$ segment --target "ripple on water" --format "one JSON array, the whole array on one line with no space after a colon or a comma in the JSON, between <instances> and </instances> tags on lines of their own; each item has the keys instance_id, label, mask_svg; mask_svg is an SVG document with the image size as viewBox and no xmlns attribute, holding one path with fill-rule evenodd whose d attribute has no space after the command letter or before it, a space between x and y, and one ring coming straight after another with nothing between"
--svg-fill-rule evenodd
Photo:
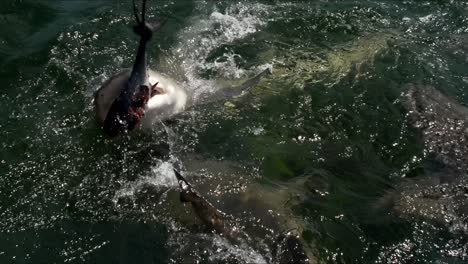
<instances>
[{"instance_id":1,"label":"ripple on water","mask_svg":"<svg viewBox=\"0 0 468 264\"><path fill-rule=\"evenodd\" d=\"M11 24L23 27L13 40L0 39L0 54L12 59L38 52L48 61L34 77L25 73L15 79L14 89L2 90L1 130L2 142L0 189L0 233L0 262L27 261L74 262L143 261L147 256L157 263L184 259L212 262L235 260L242 262L268 262L271 258L264 235L250 243L237 245L201 229L189 207L179 204L172 164L180 163L196 186L213 201L251 226L252 235L271 232L273 224L256 223L282 211L283 220L301 224L311 246L318 245L330 262L408 263L421 261L467 259L466 222L440 207L425 213L441 219L442 224L430 218L389 216L389 210L381 215L369 210L368 205L390 186L402 171L410 178L412 169L423 161L416 142L407 126L401 124L402 114L394 95L400 92L399 83L409 80L439 84L441 90L466 94L466 17L467 4L462 1L435 2L361 1L321 2L299 1L270 5L246 1L231 3L196 1L193 14L183 22L183 30L168 33L177 40L162 52L157 41L149 53L161 55L160 61L151 63L183 81L196 95L218 89L249 77L265 67L274 66L276 75L264 85L271 91L245 101L254 105L229 104L210 106L172 124L171 151L182 158L162 158L156 145L166 140L167 132L156 126L149 134L134 134L115 142L102 137L93 117L92 94L104 80L131 64L137 42L128 25L133 19L127 7L94 11L94 2L88 5L58 2L52 6L65 12L58 17L48 16L50 24L31 38L20 37L32 27L12 15L0 15L1 32L14 33ZM43 45L19 54L15 48L20 39ZM71 25L70 10L98 17ZM262 194L272 207L262 215L259 202L253 202ZM155 255L168 249L176 252L168 258ZM439 131L445 132L458 130L455 122ZM427 151L435 151L439 145L432 139ZM239 168L228 165L228 158L240 163ZM183 157L194 152L200 159ZM333 77L325 86L324 75ZM450 140L443 148L460 141ZM455 150L452 156L458 158L462 155ZM415 208L415 199L406 203ZM465 195L460 187L460 199Z\"/></svg>"}]
</instances>

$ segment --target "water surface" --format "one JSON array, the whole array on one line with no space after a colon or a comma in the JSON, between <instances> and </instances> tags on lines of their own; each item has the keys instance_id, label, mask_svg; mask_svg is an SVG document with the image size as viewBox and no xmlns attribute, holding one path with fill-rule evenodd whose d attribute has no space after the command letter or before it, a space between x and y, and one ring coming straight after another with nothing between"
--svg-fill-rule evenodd
<instances>
[{"instance_id":1,"label":"water surface","mask_svg":"<svg viewBox=\"0 0 468 264\"><path fill-rule=\"evenodd\" d=\"M155 124L151 131L140 131L114 141L104 136L94 118L92 99L101 82L123 69L131 66L138 40L131 30L132 20L130 1L9 0L0 3L0 76L2 83L0 94L0 263L158 263L239 261L244 262L272 262L271 244L276 235L289 228L299 229L308 249L321 261L328 263L462 263L468 259L466 218L463 227L417 215L404 215L384 201L389 193L398 193L402 183L413 177L430 177L432 163L419 132L408 125L407 112L399 102L407 83L431 85L461 103L468 103L468 3L464 1L180 1L148 1L150 18L167 17L169 22L154 38L149 49L150 67L174 78L195 96L239 83L270 67L274 72L241 98L195 108L169 122ZM249 227L245 230L253 240L237 245L202 228L189 208L179 203L172 169L175 165L215 204Z\"/></svg>"}]
</instances>

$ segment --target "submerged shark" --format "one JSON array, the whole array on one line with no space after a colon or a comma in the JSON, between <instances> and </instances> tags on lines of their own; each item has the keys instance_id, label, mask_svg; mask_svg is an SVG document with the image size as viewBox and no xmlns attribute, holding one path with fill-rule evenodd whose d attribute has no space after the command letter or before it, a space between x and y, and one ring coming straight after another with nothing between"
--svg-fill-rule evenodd
<instances>
[{"instance_id":1,"label":"submerged shark","mask_svg":"<svg viewBox=\"0 0 468 264\"><path fill-rule=\"evenodd\" d=\"M197 216L208 228L225 237L231 240L236 240L243 237L248 239L248 236L244 233L242 228L233 219L217 208L194 189L192 185L176 170L174 170L180 189L180 200L184 203L191 203L193 210ZM274 262L281 263L302 264L311 263L311 261L308 257L300 238L293 230L289 230L281 234L280 234L272 244Z\"/></svg>"},{"instance_id":2,"label":"submerged shark","mask_svg":"<svg viewBox=\"0 0 468 264\"><path fill-rule=\"evenodd\" d=\"M228 238L235 238L239 236L239 228L232 224L228 218L226 214L219 210L195 190L192 186L178 171L174 170L175 175L178 181L180 189L180 198L181 202L185 203L190 202L194 211L199 219L209 228L216 231L218 233L223 235Z\"/></svg>"},{"instance_id":3,"label":"submerged shark","mask_svg":"<svg viewBox=\"0 0 468 264\"><path fill-rule=\"evenodd\" d=\"M376 208L393 208L402 218L429 220L446 225L452 230L468 233L468 201L466 197L468 193L468 107L443 93L434 87L427 85L407 84L401 98L401 104L407 112L407 119L409 124L420 133L422 142L424 146L424 158L422 164L418 165L410 177L400 182L394 189L387 192L377 203Z\"/></svg>"},{"instance_id":4,"label":"submerged shark","mask_svg":"<svg viewBox=\"0 0 468 264\"><path fill-rule=\"evenodd\" d=\"M217 92L200 98L196 102L186 90L174 80L148 68L146 51L149 42L154 34L163 26L164 22L149 23L145 21L146 0L143 0L142 5L141 18L137 13L137 8L134 0L133 1L133 10L136 22L133 30L140 38L135 61L132 69L123 71L113 76L102 85L95 94L94 102L97 119L103 127L103 132L110 136L116 136L133 130L143 123L150 126L155 121L169 118L195 104L209 103L236 96L256 85L264 75L271 73L269 69L265 70L252 79L248 80L240 86L221 89Z\"/></svg>"}]
</instances>

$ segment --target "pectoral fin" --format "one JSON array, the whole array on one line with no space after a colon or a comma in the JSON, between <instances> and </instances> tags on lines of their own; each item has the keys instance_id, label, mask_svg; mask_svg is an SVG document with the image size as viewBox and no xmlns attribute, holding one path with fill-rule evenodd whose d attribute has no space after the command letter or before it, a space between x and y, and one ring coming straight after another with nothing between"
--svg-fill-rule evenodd
<instances>
[{"instance_id":1,"label":"pectoral fin","mask_svg":"<svg viewBox=\"0 0 468 264\"><path fill-rule=\"evenodd\" d=\"M203 96L200 101L196 102L197 105L202 104L210 103L218 101L225 100L238 96L245 92L249 91L252 87L256 86L261 80L263 78L272 74L271 69L267 68L260 73L254 77L246 81L239 86L227 87L219 90L214 93Z\"/></svg>"}]
</instances>

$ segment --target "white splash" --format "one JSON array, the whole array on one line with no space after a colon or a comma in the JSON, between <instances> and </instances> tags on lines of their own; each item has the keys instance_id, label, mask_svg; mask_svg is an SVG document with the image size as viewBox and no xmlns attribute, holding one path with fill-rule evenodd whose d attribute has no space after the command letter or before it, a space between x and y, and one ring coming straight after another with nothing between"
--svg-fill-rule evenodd
<instances>
[{"instance_id":1,"label":"white splash","mask_svg":"<svg viewBox=\"0 0 468 264\"><path fill-rule=\"evenodd\" d=\"M133 197L135 193L142 187L148 184L154 185L161 190L177 186L177 181L173 171L173 166L171 162L165 161L161 161L151 168L149 175L144 176L133 182L129 182L125 184L122 188L115 193L113 201L117 203L118 199L122 197L128 196Z\"/></svg>"},{"instance_id":2,"label":"white splash","mask_svg":"<svg viewBox=\"0 0 468 264\"><path fill-rule=\"evenodd\" d=\"M434 14L430 14L422 17L419 17L419 21L423 22L424 23L428 23L434 20L435 18Z\"/></svg>"},{"instance_id":3,"label":"white splash","mask_svg":"<svg viewBox=\"0 0 468 264\"><path fill-rule=\"evenodd\" d=\"M222 76L228 78L234 79L239 78L246 75L246 70L239 68L236 63L236 59L243 59L240 55L230 52L231 53L225 53L219 58L213 62L206 62L204 65L204 69L210 70L218 72L221 72Z\"/></svg>"},{"instance_id":4,"label":"white splash","mask_svg":"<svg viewBox=\"0 0 468 264\"><path fill-rule=\"evenodd\" d=\"M237 259L241 259L247 263L267 263L263 256L257 252L247 245L243 243L240 245L234 245L230 243L227 239L219 236L214 236L213 240L213 244L220 249L224 248L228 250L218 250L218 252L214 252L210 257L211 260L222 260L226 259L231 255L235 256Z\"/></svg>"},{"instance_id":5,"label":"white splash","mask_svg":"<svg viewBox=\"0 0 468 264\"><path fill-rule=\"evenodd\" d=\"M175 56L182 59L182 67L193 95L195 99L201 94L214 91L218 88L215 81L201 78L198 73L207 70L216 70L220 76L228 78L240 78L260 71L260 67L254 67L250 69L241 69L235 64L235 59L241 56L232 52L226 53L222 56L226 58L222 62L216 58L214 62L207 61L213 51L225 45L241 39L260 30L265 24L269 6L260 4L255 4L237 3L227 8L223 11L215 10L207 18L199 16L193 17L189 27L179 35L180 43L174 50Z\"/></svg>"}]
</instances>

